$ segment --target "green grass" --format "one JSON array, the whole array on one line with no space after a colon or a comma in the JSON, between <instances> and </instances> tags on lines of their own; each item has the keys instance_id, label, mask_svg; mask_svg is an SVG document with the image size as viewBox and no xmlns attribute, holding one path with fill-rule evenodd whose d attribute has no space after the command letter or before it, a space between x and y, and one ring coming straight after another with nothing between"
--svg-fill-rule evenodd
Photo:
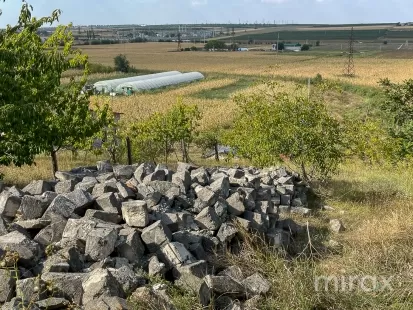
<instances>
[{"instance_id":1,"label":"green grass","mask_svg":"<svg viewBox=\"0 0 413 310\"><path fill-rule=\"evenodd\" d=\"M203 99L226 99L230 98L232 94L240 90L245 89L251 86L260 79L254 76L244 77L246 76L240 78L232 84L217 88L205 89L199 92L192 94L192 97Z\"/></svg>"}]
</instances>

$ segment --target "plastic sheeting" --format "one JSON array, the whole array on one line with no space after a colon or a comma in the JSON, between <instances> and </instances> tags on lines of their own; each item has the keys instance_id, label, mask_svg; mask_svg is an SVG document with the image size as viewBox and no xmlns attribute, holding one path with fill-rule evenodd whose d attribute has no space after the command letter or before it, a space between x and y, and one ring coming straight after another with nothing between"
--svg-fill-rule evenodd
<instances>
[{"instance_id":1,"label":"plastic sheeting","mask_svg":"<svg viewBox=\"0 0 413 310\"><path fill-rule=\"evenodd\" d=\"M120 92L122 89L118 86L127 82L140 81L156 78L170 76L178 75L182 75L182 73L178 71L169 71L167 72L157 73L155 74L143 75L125 78L109 80L101 81L97 82L94 84L94 88L99 92L104 93L110 93L112 90L116 92Z\"/></svg>"},{"instance_id":2,"label":"plastic sheeting","mask_svg":"<svg viewBox=\"0 0 413 310\"><path fill-rule=\"evenodd\" d=\"M201 73L197 72L191 72L189 73L185 73L180 75L176 75L156 78L139 81L128 82L120 85L119 87L125 92L129 89L133 91L133 92L137 92L145 90L155 89L168 86L175 85L183 83L187 83L205 78Z\"/></svg>"}]
</instances>

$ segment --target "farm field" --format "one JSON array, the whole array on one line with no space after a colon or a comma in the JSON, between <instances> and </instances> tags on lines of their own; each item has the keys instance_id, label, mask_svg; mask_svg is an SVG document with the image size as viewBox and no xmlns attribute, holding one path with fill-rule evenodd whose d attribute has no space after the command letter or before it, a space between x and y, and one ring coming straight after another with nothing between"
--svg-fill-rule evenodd
<instances>
[{"instance_id":1,"label":"farm field","mask_svg":"<svg viewBox=\"0 0 413 310\"><path fill-rule=\"evenodd\" d=\"M88 54L91 62L107 65L113 65L113 58L120 53L125 54L135 68L159 71L177 70L182 71L199 71L205 74L218 73L230 75L248 76L253 75L304 78L313 77L318 73L326 78L348 82L357 85L375 86L380 78L386 77L398 83L413 76L413 63L410 59L413 53L408 50L392 51L392 58L385 57L377 51L368 55L362 54L356 55L355 60L356 78L349 79L342 76L346 58L339 52L326 52L320 53L317 49L304 53L280 53L255 51L245 52L176 52L176 43L145 43L143 44L127 44L103 46L92 46L82 47L83 51ZM183 48L193 46L190 44L183 44ZM269 50L269 46L261 46ZM400 54L404 58L396 58Z\"/></svg>"}]
</instances>

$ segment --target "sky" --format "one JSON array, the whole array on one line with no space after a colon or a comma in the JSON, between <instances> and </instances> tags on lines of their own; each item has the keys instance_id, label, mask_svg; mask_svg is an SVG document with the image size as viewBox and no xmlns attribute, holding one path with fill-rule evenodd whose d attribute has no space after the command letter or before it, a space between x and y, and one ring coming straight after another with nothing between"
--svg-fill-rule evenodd
<instances>
[{"instance_id":1,"label":"sky","mask_svg":"<svg viewBox=\"0 0 413 310\"><path fill-rule=\"evenodd\" d=\"M53 10L58 8L62 10L60 22L64 24L71 22L76 25L163 24L210 23L266 22L311 23L325 24L393 22L402 22L413 21L413 0L115 0L27 0L34 8L34 16L48 16ZM0 17L0 27L15 23L21 4L21 0L8 0L4 3L0 0L0 9L4 12Z\"/></svg>"}]
</instances>

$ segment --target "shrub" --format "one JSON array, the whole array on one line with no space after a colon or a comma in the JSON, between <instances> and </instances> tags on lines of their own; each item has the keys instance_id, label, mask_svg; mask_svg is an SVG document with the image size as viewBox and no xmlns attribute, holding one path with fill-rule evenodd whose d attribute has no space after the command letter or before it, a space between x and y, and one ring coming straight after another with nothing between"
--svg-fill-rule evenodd
<instances>
[{"instance_id":1,"label":"shrub","mask_svg":"<svg viewBox=\"0 0 413 310\"><path fill-rule=\"evenodd\" d=\"M195 46L193 46L189 49L192 51L196 51L199 49Z\"/></svg>"},{"instance_id":2,"label":"shrub","mask_svg":"<svg viewBox=\"0 0 413 310\"><path fill-rule=\"evenodd\" d=\"M116 71L122 72L126 73L130 71L130 64L126 57L126 55L120 54L114 58L114 62Z\"/></svg>"},{"instance_id":3,"label":"shrub","mask_svg":"<svg viewBox=\"0 0 413 310\"><path fill-rule=\"evenodd\" d=\"M280 161L288 160L300 168L304 179L309 180L313 178L325 179L335 172L344 155L342 130L340 124L329 114L325 105L321 100L313 100L297 96L292 96L286 93L277 92L275 83L265 83L270 91L249 95L237 95L235 99L240 109L235 119L234 126L230 134L226 137L227 143L235 149L238 155L251 160L254 164L262 167L276 164Z\"/></svg>"},{"instance_id":4,"label":"shrub","mask_svg":"<svg viewBox=\"0 0 413 310\"><path fill-rule=\"evenodd\" d=\"M320 46L320 41L318 41L320 40L316 41L316 46Z\"/></svg>"},{"instance_id":5,"label":"shrub","mask_svg":"<svg viewBox=\"0 0 413 310\"><path fill-rule=\"evenodd\" d=\"M310 45L306 44L303 44L301 47L301 51L306 51L310 50Z\"/></svg>"},{"instance_id":6,"label":"shrub","mask_svg":"<svg viewBox=\"0 0 413 310\"><path fill-rule=\"evenodd\" d=\"M227 44L226 46L225 42L216 40L210 40L212 41L208 41L208 43L206 43L204 48L207 50L214 49L228 49Z\"/></svg>"}]
</instances>

